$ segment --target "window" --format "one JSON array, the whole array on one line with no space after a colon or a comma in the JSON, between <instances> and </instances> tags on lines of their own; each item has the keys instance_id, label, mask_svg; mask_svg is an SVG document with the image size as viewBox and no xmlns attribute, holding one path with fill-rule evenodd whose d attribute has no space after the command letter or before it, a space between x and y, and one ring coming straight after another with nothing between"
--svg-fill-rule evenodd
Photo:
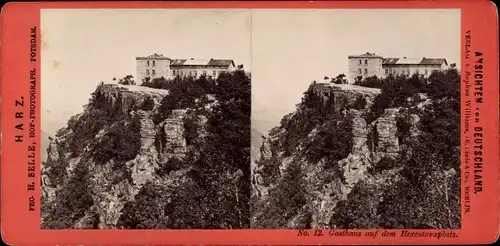
<instances>
[{"instance_id":1,"label":"window","mask_svg":"<svg viewBox=\"0 0 500 246\"><path fill-rule=\"evenodd\" d=\"M388 74L389 73L389 69L385 69L385 74Z\"/></svg>"},{"instance_id":2,"label":"window","mask_svg":"<svg viewBox=\"0 0 500 246\"><path fill-rule=\"evenodd\" d=\"M216 70L213 70L213 75L215 78L216 74Z\"/></svg>"},{"instance_id":3,"label":"window","mask_svg":"<svg viewBox=\"0 0 500 246\"><path fill-rule=\"evenodd\" d=\"M361 65L362 64L362 60L359 60L359 64Z\"/></svg>"},{"instance_id":4,"label":"window","mask_svg":"<svg viewBox=\"0 0 500 246\"><path fill-rule=\"evenodd\" d=\"M150 61L147 61L147 66L150 66Z\"/></svg>"},{"instance_id":5,"label":"window","mask_svg":"<svg viewBox=\"0 0 500 246\"><path fill-rule=\"evenodd\" d=\"M155 74L155 70L152 70L152 75L155 76L156 72Z\"/></svg>"},{"instance_id":6,"label":"window","mask_svg":"<svg viewBox=\"0 0 500 246\"><path fill-rule=\"evenodd\" d=\"M198 71L196 69L194 72L194 76L197 77L198 73Z\"/></svg>"},{"instance_id":7,"label":"window","mask_svg":"<svg viewBox=\"0 0 500 246\"><path fill-rule=\"evenodd\" d=\"M428 75L428 69L425 69L425 75Z\"/></svg>"},{"instance_id":8,"label":"window","mask_svg":"<svg viewBox=\"0 0 500 246\"><path fill-rule=\"evenodd\" d=\"M192 76L192 72L193 71L189 70L189 76Z\"/></svg>"},{"instance_id":9,"label":"window","mask_svg":"<svg viewBox=\"0 0 500 246\"><path fill-rule=\"evenodd\" d=\"M155 66L155 61L152 61L152 66Z\"/></svg>"},{"instance_id":10,"label":"window","mask_svg":"<svg viewBox=\"0 0 500 246\"><path fill-rule=\"evenodd\" d=\"M147 75L149 76L150 75L150 71L148 70L146 70Z\"/></svg>"},{"instance_id":11,"label":"window","mask_svg":"<svg viewBox=\"0 0 500 246\"><path fill-rule=\"evenodd\" d=\"M205 76L207 75L207 71L205 70L201 73Z\"/></svg>"},{"instance_id":12,"label":"window","mask_svg":"<svg viewBox=\"0 0 500 246\"><path fill-rule=\"evenodd\" d=\"M175 76L176 76L176 70L172 70L172 75Z\"/></svg>"},{"instance_id":13,"label":"window","mask_svg":"<svg viewBox=\"0 0 500 246\"><path fill-rule=\"evenodd\" d=\"M362 69L360 68L358 68L358 73L361 74L362 73Z\"/></svg>"},{"instance_id":14,"label":"window","mask_svg":"<svg viewBox=\"0 0 500 246\"><path fill-rule=\"evenodd\" d=\"M365 61L365 65L367 65L367 60L365 59L364 63Z\"/></svg>"},{"instance_id":15,"label":"window","mask_svg":"<svg viewBox=\"0 0 500 246\"><path fill-rule=\"evenodd\" d=\"M398 74L396 72L396 69L392 69L392 73L394 74Z\"/></svg>"},{"instance_id":16,"label":"window","mask_svg":"<svg viewBox=\"0 0 500 246\"><path fill-rule=\"evenodd\" d=\"M419 69L416 69L416 73L419 74Z\"/></svg>"},{"instance_id":17,"label":"window","mask_svg":"<svg viewBox=\"0 0 500 246\"><path fill-rule=\"evenodd\" d=\"M365 68L364 73L367 74L368 74L368 69Z\"/></svg>"}]
</instances>

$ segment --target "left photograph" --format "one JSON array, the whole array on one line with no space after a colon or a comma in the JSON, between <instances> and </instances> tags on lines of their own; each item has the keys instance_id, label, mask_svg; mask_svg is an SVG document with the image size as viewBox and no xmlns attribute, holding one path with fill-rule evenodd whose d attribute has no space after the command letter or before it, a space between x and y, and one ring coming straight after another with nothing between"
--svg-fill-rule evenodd
<instances>
[{"instance_id":1,"label":"left photograph","mask_svg":"<svg viewBox=\"0 0 500 246\"><path fill-rule=\"evenodd\" d=\"M42 186L41 229L250 229L251 157L251 12L247 10L215 9L192 10L72 9L43 9L41 13L41 62Z\"/></svg>"}]
</instances>

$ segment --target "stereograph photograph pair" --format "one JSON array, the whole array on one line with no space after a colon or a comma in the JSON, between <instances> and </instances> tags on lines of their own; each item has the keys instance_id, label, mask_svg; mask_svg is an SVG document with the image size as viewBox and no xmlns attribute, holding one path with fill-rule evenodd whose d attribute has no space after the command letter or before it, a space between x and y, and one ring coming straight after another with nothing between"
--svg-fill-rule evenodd
<instances>
[{"instance_id":1,"label":"stereograph photograph pair","mask_svg":"<svg viewBox=\"0 0 500 246\"><path fill-rule=\"evenodd\" d=\"M292 2L115 3L9 3L2 10L2 156L1 183L2 238L11 244L250 244L491 243L498 238L499 219L498 130L498 31L495 5L488 2L365 2L324 3ZM21 235L28 233L39 236L38 241ZM22 20L20 13L30 14Z\"/></svg>"}]
</instances>

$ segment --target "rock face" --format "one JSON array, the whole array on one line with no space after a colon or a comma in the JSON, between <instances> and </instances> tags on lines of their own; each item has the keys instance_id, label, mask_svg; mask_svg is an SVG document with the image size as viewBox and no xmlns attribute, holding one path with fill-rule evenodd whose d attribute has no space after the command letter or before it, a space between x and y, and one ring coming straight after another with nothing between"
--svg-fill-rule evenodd
<instances>
[{"instance_id":1,"label":"rock face","mask_svg":"<svg viewBox=\"0 0 500 246\"><path fill-rule=\"evenodd\" d=\"M296 123L301 126L311 119L303 118L301 123L297 123L300 119L297 114L310 109L298 108L297 112L284 117L282 125L272 129L262 144L261 155L254 170L254 205L255 209L252 220L253 226L257 228L279 227L284 228L303 228L309 226L315 228L330 228L330 219L338 202L348 199L348 195L356 185L362 181L370 183L384 183L381 177L375 178L369 173L376 163L385 157L393 159L397 157L401 147L398 138L398 129L396 119L400 114L399 109L395 108L386 109L383 115L371 122L367 122L367 115L375 97L380 93L379 89L366 88L360 86L317 83L310 88L314 94L320 98L323 105L327 105L333 109L328 112L339 113L338 120L350 121L350 140L352 147L348 153L341 160L333 160L326 155L318 161L314 161L307 157L313 146L313 140L321 131L321 125L317 125L306 135L295 141L299 141L298 147L288 155L284 154L285 144L290 143L291 133L295 128L288 128L288 124ZM293 216L289 216L285 222L274 222L265 218L273 215L266 214L273 201L273 190L284 182L286 171L291 164L300 166L300 181L293 181L300 184L295 187L304 193L304 199ZM366 102L365 108L355 109L349 106L354 104L358 98L364 98ZM268 171L272 165L278 165L280 171L278 175L270 176ZM416 131L414 125L418 124L418 117L412 117L412 135ZM333 121L330 119L320 124L325 125Z\"/></svg>"},{"instance_id":2,"label":"rock face","mask_svg":"<svg viewBox=\"0 0 500 246\"><path fill-rule=\"evenodd\" d=\"M352 104L359 98L357 97L362 97L366 99L367 103L366 107L370 107L376 95L380 94L380 89L363 87L361 86L345 84L319 83L316 83L312 89L314 93L321 96L324 102L328 101L331 97L335 110L339 110L343 107L348 104Z\"/></svg>"},{"instance_id":3,"label":"rock face","mask_svg":"<svg viewBox=\"0 0 500 246\"><path fill-rule=\"evenodd\" d=\"M188 148L186 143L183 120L188 114L186 110L174 110L170 116L158 124L154 124L153 117L163 97L167 95L169 91L137 86L109 85L101 85L95 90L93 98L94 102L85 108L84 112L71 118L67 127L59 130L55 138L49 143L47 160L42 167L42 196L44 203L42 210L43 220L47 221L51 213L58 213L49 209L56 206L58 200L64 199L58 196L71 186L72 179L77 179L76 170L85 170L88 186L82 188L89 198L88 205L82 206L81 213L76 215L74 223L66 226L72 228L91 228L110 229L117 228L117 223L126 202L132 201L143 185L148 182L159 183L167 185L182 179L182 169L171 173L167 177L158 175L157 170L161 165L165 165L171 158L183 158ZM122 158L102 158L103 154L99 150L105 147L113 148L109 141L114 138L121 133L124 140L115 144L121 144L132 153ZM150 108L145 107L146 101L152 99L153 103ZM132 142L130 135L137 136ZM77 149L73 146L83 146ZM55 225L44 225L50 227Z\"/></svg>"},{"instance_id":4,"label":"rock face","mask_svg":"<svg viewBox=\"0 0 500 246\"><path fill-rule=\"evenodd\" d=\"M377 143L374 155L374 162L378 162L382 158L386 156L394 158L397 156L400 149L397 135L396 135L398 131L396 123L396 116L398 113L398 109L386 109L384 115L378 118L374 123L375 127L376 137Z\"/></svg>"}]
</instances>

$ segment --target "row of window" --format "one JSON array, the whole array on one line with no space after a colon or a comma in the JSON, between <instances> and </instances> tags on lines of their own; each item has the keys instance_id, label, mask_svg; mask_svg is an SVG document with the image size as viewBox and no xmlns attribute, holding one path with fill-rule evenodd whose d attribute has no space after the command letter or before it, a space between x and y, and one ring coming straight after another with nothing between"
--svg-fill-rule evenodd
<instances>
[{"instance_id":1,"label":"row of window","mask_svg":"<svg viewBox=\"0 0 500 246\"><path fill-rule=\"evenodd\" d=\"M358 68L358 73L361 74L362 74L362 69L360 68ZM368 69L365 68L364 70L364 74L368 74Z\"/></svg>"},{"instance_id":2,"label":"row of window","mask_svg":"<svg viewBox=\"0 0 500 246\"><path fill-rule=\"evenodd\" d=\"M198 71L196 70L189 70L186 74L190 76L198 76ZM180 70L181 71L173 70L172 71L172 75L175 76L180 75L180 76L184 75L184 71ZM155 76L156 74L156 72L153 68L151 71L148 69L147 68L146 73L149 77L149 75ZM214 76L214 78L217 74L217 71L215 70L212 71L212 76ZM202 73L203 75L207 75L207 71L203 70ZM167 75L169 73L167 69L166 72Z\"/></svg>"},{"instance_id":3,"label":"row of window","mask_svg":"<svg viewBox=\"0 0 500 246\"><path fill-rule=\"evenodd\" d=\"M390 74L388 73L395 74L396 74L396 69L385 69L385 74ZM412 73L410 73L410 69L403 69L402 72L402 74L406 74L409 75ZM428 75L429 71L428 69L425 69L424 72L425 75ZM417 69L414 71L418 74L420 73L419 69Z\"/></svg>"},{"instance_id":4,"label":"row of window","mask_svg":"<svg viewBox=\"0 0 500 246\"><path fill-rule=\"evenodd\" d=\"M387 69L386 67L385 72L385 74L399 74L396 71L396 69ZM411 74L410 69L402 69L401 74L405 74L409 75ZM358 74L361 75L363 71L361 68L358 68ZM425 75L427 75L429 74L429 70L427 69L425 69L424 72ZM364 72L365 75L368 74L368 68L367 70L365 67ZM420 72L419 69L417 69L414 71L418 74ZM434 70L436 70L435 68Z\"/></svg>"},{"instance_id":5,"label":"row of window","mask_svg":"<svg viewBox=\"0 0 500 246\"><path fill-rule=\"evenodd\" d=\"M147 61L147 65L149 68L150 64L150 61ZM152 65L154 68L155 64L155 61L152 61Z\"/></svg>"},{"instance_id":6,"label":"row of window","mask_svg":"<svg viewBox=\"0 0 500 246\"><path fill-rule=\"evenodd\" d=\"M359 65L363 64L362 63L362 60L359 60ZM367 61L365 58L364 63L366 65L367 65Z\"/></svg>"}]
</instances>

